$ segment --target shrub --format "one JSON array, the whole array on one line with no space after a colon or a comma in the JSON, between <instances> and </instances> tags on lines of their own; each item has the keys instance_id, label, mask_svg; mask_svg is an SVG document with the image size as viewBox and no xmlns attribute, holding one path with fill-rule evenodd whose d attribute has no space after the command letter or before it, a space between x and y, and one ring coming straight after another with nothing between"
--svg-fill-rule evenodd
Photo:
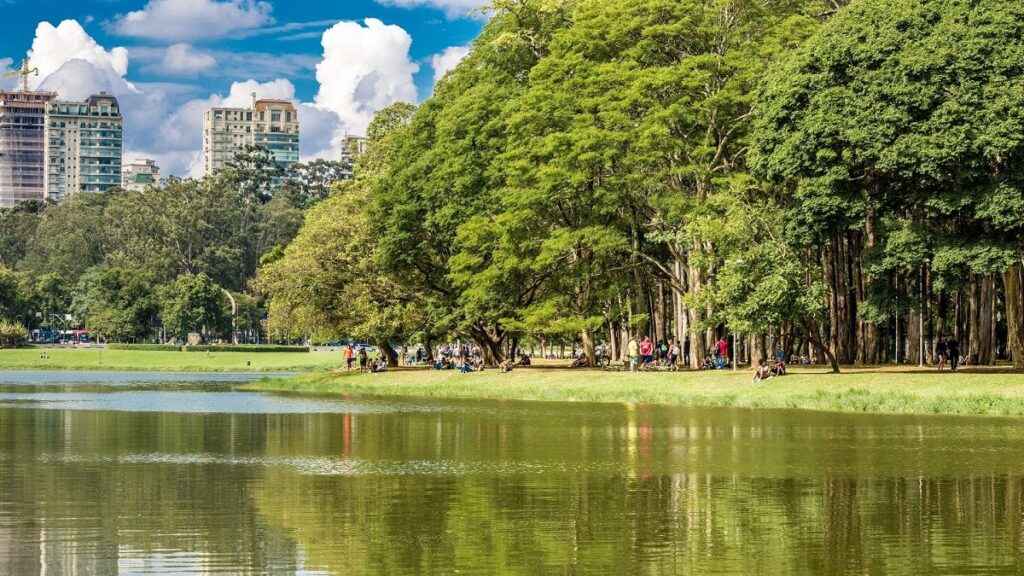
<instances>
[{"instance_id":1,"label":"shrub","mask_svg":"<svg viewBox=\"0 0 1024 576\"><path fill-rule=\"evenodd\" d=\"M181 346L170 344L140 344L118 343L108 344L106 349L113 350L123 350L146 351L181 351Z\"/></svg>"},{"instance_id":2,"label":"shrub","mask_svg":"<svg viewBox=\"0 0 1024 576\"><path fill-rule=\"evenodd\" d=\"M305 346L289 346L267 345L201 345L197 346L187 346L183 348L184 351L193 352L240 352L263 353L269 352L280 353L284 352L305 353L310 352L310 348Z\"/></svg>"},{"instance_id":3,"label":"shrub","mask_svg":"<svg viewBox=\"0 0 1024 576\"><path fill-rule=\"evenodd\" d=\"M7 320L0 320L0 347L5 348L14 348L26 345L29 337L29 331L20 323Z\"/></svg>"}]
</instances>

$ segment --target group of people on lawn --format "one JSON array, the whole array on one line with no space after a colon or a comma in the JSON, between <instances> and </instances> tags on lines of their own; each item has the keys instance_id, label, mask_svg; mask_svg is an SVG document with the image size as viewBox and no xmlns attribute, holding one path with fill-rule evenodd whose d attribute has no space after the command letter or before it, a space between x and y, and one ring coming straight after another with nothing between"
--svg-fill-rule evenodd
<instances>
[{"instance_id":1,"label":"group of people on lawn","mask_svg":"<svg viewBox=\"0 0 1024 576\"><path fill-rule=\"evenodd\" d=\"M656 369L679 370L679 363L683 360L681 347L674 339L656 344L649 336L645 336L642 340L638 341L635 337L630 339L627 345L627 367L630 371L651 370ZM723 337L717 341L702 362L701 369L724 369L731 365L728 341Z\"/></svg>"},{"instance_id":2,"label":"group of people on lawn","mask_svg":"<svg viewBox=\"0 0 1024 576\"><path fill-rule=\"evenodd\" d=\"M628 341L626 366L630 372L646 370L678 370L680 363L684 361L680 345L672 338L667 342L655 343L648 335L638 341L635 336ZM448 344L438 347L432 367L436 370L457 370L464 373L483 371L485 366L482 350L477 345L459 344ZM348 344L342 351L348 371L354 370L357 364L359 371L376 373L387 371L387 360L381 355L377 358L371 358L366 346ZM948 366L953 372L966 361L961 355L959 342L953 337L941 337L936 346L938 370L942 371ZM731 364L729 344L726 338L720 337L700 363L700 370L716 370L729 368ZM754 383L787 374L785 355L780 349L772 360L760 360L754 371ZM497 367L504 372L511 372L515 367L532 365L530 355L524 354L517 360L506 360ZM427 350L419 349L414 357L417 364L425 359ZM583 367L582 359L587 358L581 354L572 367ZM811 360L801 356L800 364L809 364Z\"/></svg>"},{"instance_id":3,"label":"group of people on lawn","mask_svg":"<svg viewBox=\"0 0 1024 576\"><path fill-rule=\"evenodd\" d=\"M437 370L457 370L463 373L479 372L484 370L485 364L483 353L480 346L463 344L459 345L449 345L445 344L438 348L433 368ZM507 359L499 364L498 369L503 372L511 372L516 366L531 366L530 356L526 354L521 354L518 360Z\"/></svg>"},{"instance_id":4,"label":"group of people on lawn","mask_svg":"<svg viewBox=\"0 0 1024 576\"><path fill-rule=\"evenodd\" d=\"M348 344L343 349L342 353L346 363L346 371L353 371L357 359L359 372L368 372L375 373L387 371L387 360L381 355L375 359L371 359L366 346L356 346L352 344Z\"/></svg>"}]
</instances>

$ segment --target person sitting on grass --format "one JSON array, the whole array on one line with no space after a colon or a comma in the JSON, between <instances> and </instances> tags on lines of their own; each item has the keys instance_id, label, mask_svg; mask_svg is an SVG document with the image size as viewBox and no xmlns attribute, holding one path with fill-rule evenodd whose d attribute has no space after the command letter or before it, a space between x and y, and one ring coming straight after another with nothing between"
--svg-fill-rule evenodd
<instances>
[{"instance_id":1,"label":"person sitting on grass","mask_svg":"<svg viewBox=\"0 0 1024 576\"><path fill-rule=\"evenodd\" d=\"M464 374L466 373L470 373L475 371L474 367L471 361L468 358L464 360L459 368L459 371Z\"/></svg>"},{"instance_id":2,"label":"person sitting on grass","mask_svg":"<svg viewBox=\"0 0 1024 576\"><path fill-rule=\"evenodd\" d=\"M590 361L586 355L581 353L571 364L570 368L585 368L590 367Z\"/></svg>"},{"instance_id":3,"label":"person sitting on grass","mask_svg":"<svg viewBox=\"0 0 1024 576\"><path fill-rule=\"evenodd\" d=\"M511 360L507 359L500 363L499 367L502 373L507 373L512 372L514 368L515 364Z\"/></svg>"},{"instance_id":4,"label":"person sitting on grass","mask_svg":"<svg viewBox=\"0 0 1024 576\"><path fill-rule=\"evenodd\" d=\"M763 360L760 360L753 377L753 383L757 383L769 379L773 376L773 372L770 366Z\"/></svg>"},{"instance_id":5,"label":"person sitting on grass","mask_svg":"<svg viewBox=\"0 0 1024 576\"><path fill-rule=\"evenodd\" d=\"M370 370L373 373L379 373L386 372L388 368L387 361L382 357L372 363Z\"/></svg>"},{"instance_id":6,"label":"person sitting on grass","mask_svg":"<svg viewBox=\"0 0 1024 576\"><path fill-rule=\"evenodd\" d=\"M530 367L532 362L531 358L528 354L523 354L520 358L519 362L519 366L526 367Z\"/></svg>"},{"instance_id":7,"label":"person sitting on grass","mask_svg":"<svg viewBox=\"0 0 1024 576\"><path fill-rule=\"evenodd\" d=\"M786 374L786 364L781 358L777 358L772 365L771 370L773 376L782 376Z\"/></svg>"}]
</instances>

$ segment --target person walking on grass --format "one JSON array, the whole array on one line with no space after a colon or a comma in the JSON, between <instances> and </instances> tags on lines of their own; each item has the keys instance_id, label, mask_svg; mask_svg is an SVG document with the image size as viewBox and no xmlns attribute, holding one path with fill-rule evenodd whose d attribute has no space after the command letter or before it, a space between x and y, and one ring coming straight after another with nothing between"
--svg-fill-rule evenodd
<instances>
[{"instance_id":1,"label":"person walking on grass","mask_svg":"<svg viewBox=\"0 0 1024 576\"><path fill-rule=\"evenodd\" d=\"M369 368L369 359L367 351L365 346L361 346L358 353L360 372L367 372Z\"/></svg>"},{"instance_id":2,"label":"person walking on grass","mask_svg":"<svg viewBox=\"0 0 1024 576\"><path fill-rule=\"evenodd\" d=\"M673 338L669 344L667 356L668 366L672 371L676 371L678 368L678 363L680 356L680 350L678 345Z\"/></svg>"},{"instance_id":3,"label":"person walking on grass","mask_svg":"<svg viewBox=\"0 0 1024 576\"><path fill-rule=\"evenodd\" d=\"M654 345L649 336L645 336L643 340L640 344L640 355L642 359L642 368L648 368L653 363Z\"/></svg>"},{"instance_id":4,"label":"person walking on grass","mask_svg":"<svg viewBox=\"0 0 1024 576\"><path fill-rule=\"evenodd\" d=\"M637 341L635 337L631 337L628 343L627 348L628 358L627 358L629 370L632 372L637 370L639 362L640 349Z\"/></svg>"},{"instance_id":5,"label":"person walking on grass","mask_svg":"<svg viewBox=\"0 0 1024 576\"><path fill-rule=\"evenodd\" d=\"M343 351L343 355L345 359L346 365L346 370L350 372L353 368L353 365L355 357L355 353L351 344L348 344Z\"/></svg>"},{"instance_id":6,"label":"person walking on grass","mask_svg":"<svg viewBox=\"0 0 1024 576\"><path fill-rule=\"evenodd\" d=\"M940 372L944 370L948 354L947 343L945 337L940 337L936 345L937 368Z\"/></svg>"},{"instance_id":7,"label":"person walking on grass","mask_svg":"<svg viewBox=\"0 0 1024 576\"><path fill-rule=\"evenodd\" d=\"M951 371L955 372L959 366L960 360L960 344L954 337L950 337L946 344L946 350L949 358Z\"/></svg>"}]
</instances>

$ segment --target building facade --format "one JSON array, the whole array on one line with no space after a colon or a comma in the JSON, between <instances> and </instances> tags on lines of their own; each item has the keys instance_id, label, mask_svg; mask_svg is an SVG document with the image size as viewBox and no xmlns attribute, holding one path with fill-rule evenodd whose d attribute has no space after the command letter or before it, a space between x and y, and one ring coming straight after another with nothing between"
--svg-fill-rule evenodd
<instances>
[{"instance_id":1,"label":"building facade","mask_svg":"<svg viewBox=\"0 0 1024 576\"><path fill-rule=\"evenodd\" d=\"M122 180L121 187L127 190L136 191L142 191L151 186L160 186L161 184L159 168L155 160L148 159L140 159L124 164L122 171Z\"/></svg>"},{"instance_id":2,"label":"building facade","mask_svg":"<svg viewBox=\"0 0 1024 576\"><path fill-rule=\"evenodd\" d=\"M116 97L105 94L91 96L84 102L51 100L46 109L45 149L46 162L45 171L45 198L58 201L79 193L100 193L122 184L123 118Z\"/></svg>"},{"instance_id":3,"label":"building facade","mask_svg":"<svg viewBox=\"0 0 1024 576\"><path fill-rule=\"evenodd\" d=\"M354 177L354 170L356 162L361 155L366 151L368 143L368 139L364 137L354 136L346 136L343 141L339 160L343 167L345 178L350 179Z\"/></svg>"},{"instance_id":4,"label":"building facade","mask_svg":"<svg viewBox=\"0 0 1024 576\"><path fill-rule=\"evenodd\" d=\"M11 207L28 200L43 200L45 196L45 118L47 104L57 96L51 92L17 91L0 91L0 207Z\"/></svg>"},{"instance_id":5,"label":"building facade","mask_svg":"<svg viewBox=\"0 0 1024 576\"><path fill-rule=\"evenodd\" d=\"M224 168L240 152L248 146L257 146L268 150L278 165L285 169L299 161L299 147L300 129L298 113L293 103L284 100L260 99L254 100L252 108L212 108L205 113L203 141L204 171L205 175L212 175Z\"/></svg>"}]
</instances>

